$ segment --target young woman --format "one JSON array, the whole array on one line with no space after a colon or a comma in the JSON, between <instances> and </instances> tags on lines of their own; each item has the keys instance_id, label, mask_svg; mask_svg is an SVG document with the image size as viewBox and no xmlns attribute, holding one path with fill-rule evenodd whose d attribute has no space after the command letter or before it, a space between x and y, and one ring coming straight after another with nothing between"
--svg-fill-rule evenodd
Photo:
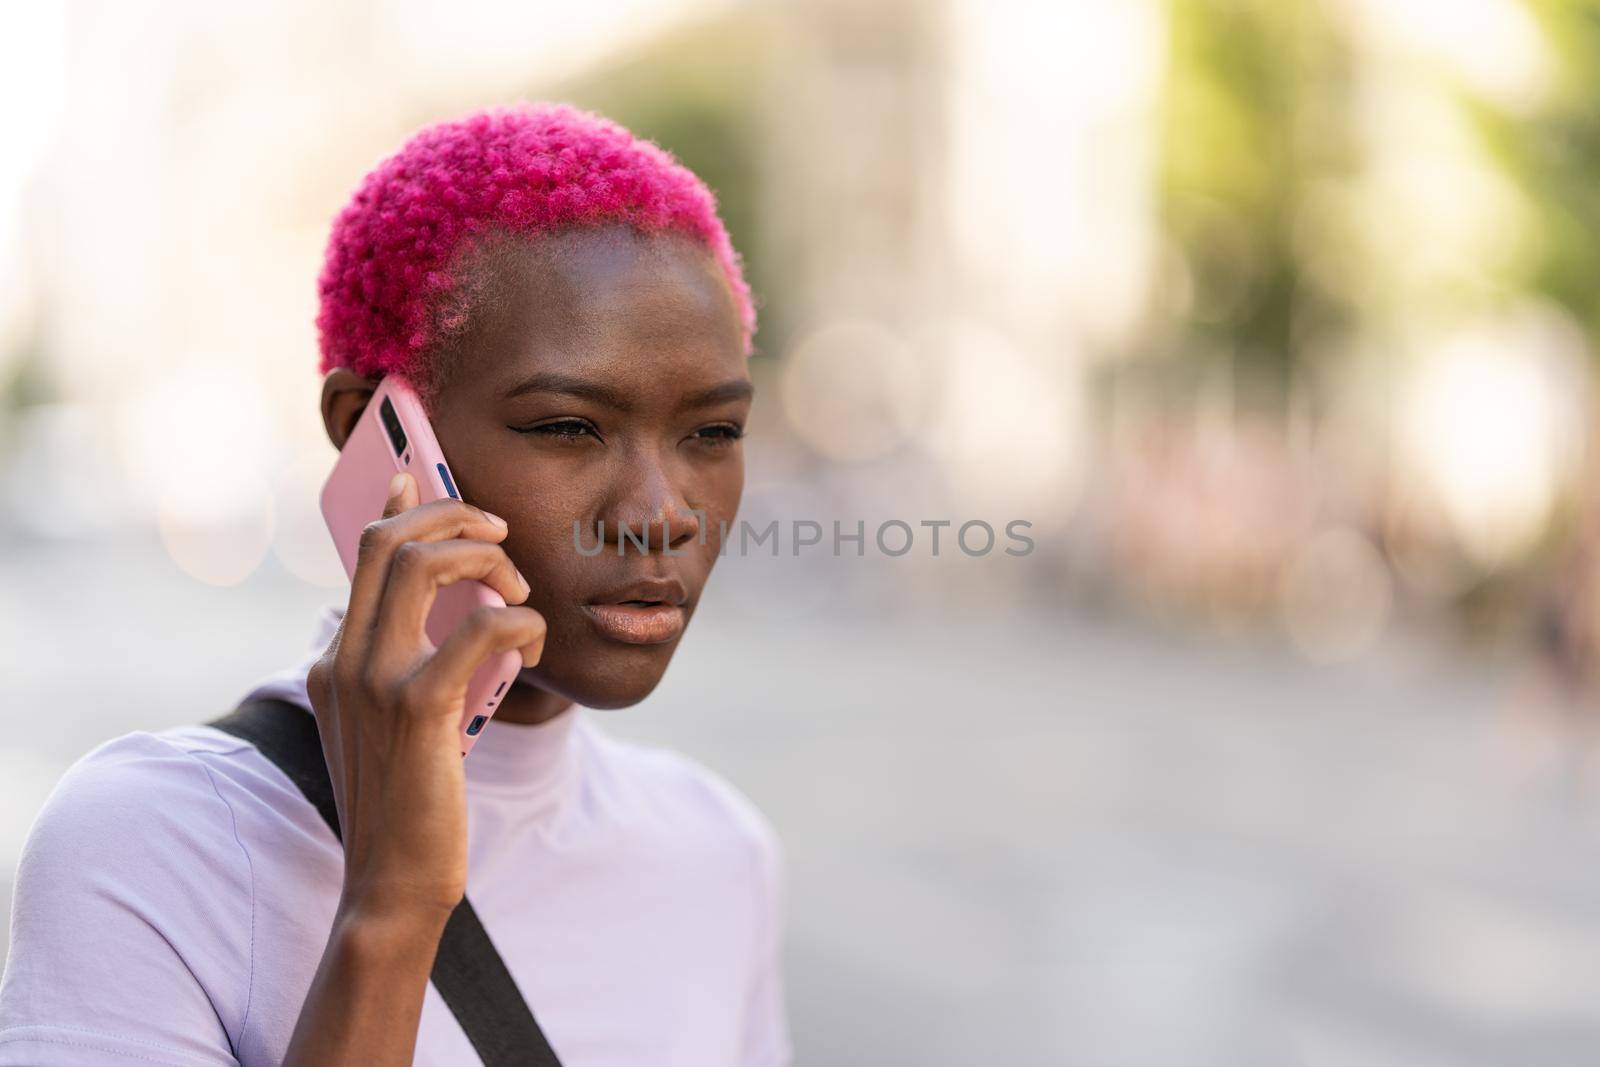
<instances>
[{"instance_id":1,"label":"young woman","mask_svg":"<svg viewBox=\"0 0 1600 1067\"><path fill-rule=\"evenodd\" d=\"M609 739L588 710L635 705L657 686L695 608L743 489L741 441L753 390L746 366L755 319L748 290L708 189L664 152L604 119L566 107L518 106L427 128L371 173L335 222L320 284L324 422L335 447L343 444L382 375L401 375L420 392L465 500L418 504L417 485L398 475L383 519L367 528L347 607L326 617L313 655L256 690L314 713L343 829L341 841L280 769L253 745L208 726L123 736L83 758L59 784L28 838L16 883L10 955L0 997L0 1065L472 1064L479 1055L428 979L446 922L465 892L547 1039L566 1067L777 1065L791 1060L779 973L781 855L761 815L723 780L680 756ZM468 759L456 742L466 682L479 663L518 649L526 666ZM421 630L436 589L467 578L487 581L509 606L480 613L435 650Z\"/></svg>"}]
</instances>

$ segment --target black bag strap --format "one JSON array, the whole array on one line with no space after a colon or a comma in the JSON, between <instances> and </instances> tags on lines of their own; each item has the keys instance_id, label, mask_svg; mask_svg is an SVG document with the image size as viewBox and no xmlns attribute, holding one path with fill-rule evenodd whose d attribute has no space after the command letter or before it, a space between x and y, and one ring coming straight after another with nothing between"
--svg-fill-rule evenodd
<instances>
[{"instance_id":1,"label":"black bag strap","mask_svg":"<svg viewBox=\"0 0 1600 1067\"><path fill-rule=\"evenodd\" d=\"M561 1067L558 1060L470 902L464 897L446 922L430 977L486 1067ZM206 724L251 743L286 775L317 810L337 838L341 836L336 805L315 718L306 710L285 700L264 699L248 701L229 714Z\"/></svg>"}]
</instances>

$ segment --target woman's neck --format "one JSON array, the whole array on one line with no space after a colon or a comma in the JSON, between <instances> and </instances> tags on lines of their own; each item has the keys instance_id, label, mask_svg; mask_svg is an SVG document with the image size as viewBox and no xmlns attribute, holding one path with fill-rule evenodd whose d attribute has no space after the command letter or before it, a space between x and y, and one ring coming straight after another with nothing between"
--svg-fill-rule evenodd
<instances>
[{"instance_id":1,"label":"woman's neck","mask_svg":"<svg viewBox=\"0 0 1600 1067\"><path fill-rule=\"evenodd\" d=\"M524 725L536 725L548 722L572 706L574 701L519 680L510 688L495 714L495 721L514 723Z\"/></svg>"}]
</instances>

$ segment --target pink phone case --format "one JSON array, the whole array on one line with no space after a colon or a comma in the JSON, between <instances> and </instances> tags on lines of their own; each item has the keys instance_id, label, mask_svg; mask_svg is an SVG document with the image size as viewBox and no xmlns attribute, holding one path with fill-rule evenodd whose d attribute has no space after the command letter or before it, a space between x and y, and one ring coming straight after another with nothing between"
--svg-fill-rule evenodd
<instances>
[{"instance_id":1,"label":"pink phone case","mask_svg":"<svg viewBox=\"0 0 1600 1067\"><path fill-rule=\"evenodd\" d=\"M380 383L339 456L321 494L321 508L347 574L353 577L363 527L382 516L390 481L402 469L414 475L422 502L460 496L419 398L402 382L390 376ZM463 757L469 752L522 667L521 655L514 651L491 657L475 672L467 689L459 739ZM478 606L505 606L502 596L480 581L462 581L440 589L424 627L430 641L437 647Z\"/></svg>"}]
</instances>

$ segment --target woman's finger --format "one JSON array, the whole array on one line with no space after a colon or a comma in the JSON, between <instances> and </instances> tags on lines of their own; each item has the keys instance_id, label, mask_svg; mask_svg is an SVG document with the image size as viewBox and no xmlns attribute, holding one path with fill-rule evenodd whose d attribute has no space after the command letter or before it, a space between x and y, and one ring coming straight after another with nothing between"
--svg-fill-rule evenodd
<instances>
[{"instance_id":1,"label":"woman's finger","mask_svg":"<svg viewBox=\"0 0 1600 1067\"><path fill-rule=\"evenodd\" d=\"M342 626L341 641L358 660L371 640L394 554L405 544L416 541L429 542L460 538L496 543L504 539L507 532L505 521L483 510L452 499L442 499L418 506L415 480L408 474L400 473L391 484L384 517L373 522L363 530L347 613Z\"/></svg>"},{"instance_id":2,"label":"woman's finger","mask_svg":"<svg viewBox=\"0 0 1600 1067\"><path fill-rule=\"evenodd\" d=\"M381 667L408 667L425 641L425 623L441 588L464 580L479 580L493 588L507 603L522 603L530 591L525 580L499 545L464 539L433 542L416 540L405 543L394 552L369 651L369 659Z\"/></svg>"},{"instance_id":3,"label":"woman's finger","mask_svg":"<svg viewBox=\"0 0 1600 1067\"><path fill-rule=\"evenodd\" d=\"M546 632L544 617L533 609L521 606L485 607L477 609L463 621L416 675L411 683L415 688L412 706L433 709L456 709L473 675L491 656L510 651L521 651L524 667L536 665L542 653Z\"/></svg>"}]
</instances>

